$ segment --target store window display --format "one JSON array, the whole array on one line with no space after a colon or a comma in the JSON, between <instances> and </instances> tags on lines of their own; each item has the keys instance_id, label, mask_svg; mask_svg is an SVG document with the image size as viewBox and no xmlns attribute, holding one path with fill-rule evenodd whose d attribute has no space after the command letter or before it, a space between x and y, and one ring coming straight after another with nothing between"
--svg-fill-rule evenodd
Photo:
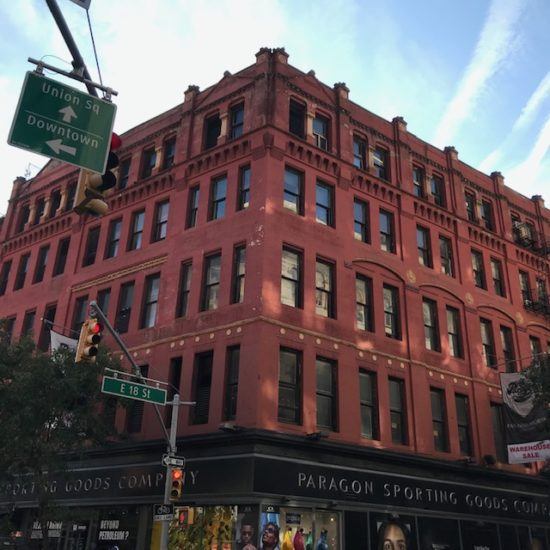
<instances>
[{"instance_id":1,"label":"store window display","mask_svg":"<svg viewBox=\"0 0 550 550\"><path fill-rule=\"evenodd\" d=\"M416 546L415 521L413 517L405 517L394 514L371 514L371 548L378 550L416 550Z\"/></svg>"}]
</instances>

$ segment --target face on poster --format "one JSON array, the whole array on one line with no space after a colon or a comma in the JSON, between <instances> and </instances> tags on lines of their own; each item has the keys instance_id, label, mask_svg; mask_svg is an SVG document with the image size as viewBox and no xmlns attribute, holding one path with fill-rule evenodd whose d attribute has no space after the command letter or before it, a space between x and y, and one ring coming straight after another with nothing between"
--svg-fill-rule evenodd
<instances>
[{"instance_id":1,"label":"face on poster","mask_svg":"<svg viewBox=\"0 0 550 550\"><path fill-rule=\"evenodd\" d=\"M388 514L371 514L371 548L378 550L416 550L415 535L415 522L413 517L392 515Z\"/></svg>"},{"instance_id":2,"label":"face on poster","mask_svg":"<svg viewBox=\"0 0 550 550\"><path fill-rule=\"evenodd\" d=\"M237 539L236 548L239 550L257 550L258 544L258 534L257 530L258 520L258 506L239 506L237 515L236 530Z\"/></svg>"},{"instance_id":3,"label":"face on poster","mask_svg":"<svg viewBox=\"0 0 550 550\"><path fill-rule=\"evenodd\" d=\"M280 518L279 507L275 506L267 505L262 507L262 511L260 521L261 529L259 545L260 550L280 550Z\"/></svg>"}]
</instances>

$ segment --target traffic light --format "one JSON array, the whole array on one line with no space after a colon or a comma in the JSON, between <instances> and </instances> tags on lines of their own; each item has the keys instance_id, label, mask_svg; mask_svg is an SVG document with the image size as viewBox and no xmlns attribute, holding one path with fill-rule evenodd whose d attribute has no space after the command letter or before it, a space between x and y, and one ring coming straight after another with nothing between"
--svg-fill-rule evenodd
<instances>
[{"instance_id":1,"label":"traffic light","mask_svg":"<svg viewBox=\"0 0 550 550\"><path fill-rule=\"evenodd\" d=\"M177 514L178 523L180 527L186 527L194 523L194 509L191 507L183 507L181 508L176 508Z\"/></svg>"},{"instance_id":2,"label":"traffic light","mask_svg":"<svg viewBox=\"0 0 550 550\"><path fill-rule=\"evenodd\" d=\"M170 500L175 501L180 500L183 492L184 472L182 468L173 468L171 471L171 478L172 480L170 496Z\"/></svg>"},{"instance_id":3,"label":"traffic light","mask_svg":"<svg viewBox=\"0 0 550 550\"><path fill-rule=\"evenodd\" d=\"M101 340L102 334L101 336L102 326L95 318L88 318L82 326L80 336L78 341L75 359L75 362L79 362L83 359L88 359L91 361L95 361L95 357L98 352L98 346Z\"/></svg>"},{"instance_id":4,"label":"traffic light","mask_svg":"<svg viewBox=\"0 0 550 550\"><path fill-rule=\"evenodd\" d=\"M81 169L76 191L74 211L79 214L83 214L87 212L100 216L106 214L108 210L108 206L104 199L104 192L116 185L116 175L112 170L118 166L119 162L118 156L114 151L119 148L122 142L118 134L112 133L110 149L106 165L105 172L101 174Z\"/></svg>"}]
</instances>

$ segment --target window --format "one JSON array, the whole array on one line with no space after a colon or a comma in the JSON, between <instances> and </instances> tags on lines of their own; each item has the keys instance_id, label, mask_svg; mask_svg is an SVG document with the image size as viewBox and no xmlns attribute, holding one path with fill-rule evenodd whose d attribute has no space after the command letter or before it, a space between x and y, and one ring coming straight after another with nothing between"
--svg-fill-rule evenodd
<instances>
[{"instance_id":1,"label":"window","mask_svg":"<svg viewBox=\"0 0 550 550\"><path fill-rule=\"evenodd\" d=\"M434 441L434 447L436 451L444 452L448 452L449 450L448 446L446 410L445 403L445 394L444 390L432 387L430 390L432 417L432 425Z\"/></svg>"},{"instance_id":2,"label":"window","mask_svg":"<svg viewBox=\"0 0 550 550\"><path fill-rule=\"evenodd\" d=\"M494 341L492 325L491 321L484 319L480 319L481 334L482 346L482 352L483 360L485 365L492 368L496 367L497 363L497 358L496 358Z\"/></svg>"},{"instance_id":3,"label":"window","mask_svg":"<svg viewBox=\"0 0 550 550\"><path fill-rule=\"evenodd\" d=\"M237 210L242 210L248 208L250 204L250 177L251 173L250 166L240 168L239 174L238 191L237 204Z\"/></svg>"},{"instance_id":4,"label":"window","mask_svg":"<svg viewBox=\"0 0 550 550\"><path fill-rule=\"evenodd\" d=\"M220 117L218 113L217 113L205 119L205 149L209 149L215 147L217 144L218 138L221 132L221 121Z\"/></svg>"},{"instance_id":5,"label":"window","mask_svg":"<svg viewBox=\"0 0 550 550\"><path fill-rule=\"evenodd\" d=\"M491 202L483 199L481 203L480 214L481 212L481 219L485 228L493 232L495 228L494 225L493 208Z\"/></svg>"},{"instance_id":6,"label":"window","mask_svg":"<svg viewBox=\"0 0 550 550\"><path fill-rule=\"evenodd\" d=\"M160 274L148 275L145 280L143 305L140 326L140 328L149 328L154 326L156 321L158 306L160 279Z\"/></svg>"},{"instance_id":7,"label":"window","mask_svg":"<svg viewBox=\"0 0 550 550\"><path fill-rule=\"evenodd\" d=\"M316 392L317 418L317 427L332 430L337 430L337 425L336 372L337 366L336 362L322 357L316 357L316 377L317 381Z\"/></svg>"},{"instance_id":8,"label":"window","mask_svg":"<svg viewBox=\"0 0 550 550\"><path fill-rule=\"evenodd\" d=\"M391 213L380 209L379 217L380 229L380 241L381 249L386 252L395 253L395 238L394 215Z\"/></svg>"},{"instance_id":9,"label":"window","mask_svg":"<svg viewBox=\"0 0 550 550\"><path fill-rule=\"evenodd\" d=\"M469 400L467 396L460 394L455 394L455 401L457 418L460 454L464 456L471 456L472 454L471 434L470 425Z\"/></svg>"},{"instance_id":10,"label":"window","mask_svg":"<svg viewBox=\"0 0 550 550\"><path fill-rule=\"evenodd\" d=\"M199 202L199 186L197 185L190 188L188 198L188 208L187 213L186 228L191 228L196 226L197 221L197 217Z\"/></svg>"},{"instance_id":11,"label":"window","mask_svg":"<svg viewBox=\"0 0 550 550\"><path fill-rule=\"evenodd\" d=\"M506 372L511 373L516 372L515 360L515 356L513 338L513 334L511 328L504 326L500 326L500 331L501 343L505 361Z\"/></svg>"},{"instance_id":12,"label":"window","mask_svg":"<svg viewBox=\"0 0 550 550\"><path fill-rule=\"evenodd\" d=\"M38 254L33 280L33 283L37 283L43 280L47 264L50 246L47 245L40 248Z\"/></svg>"},{"instance_id":13,"label":"window","mask_svg":"<svg viewBox=\"0 0 550 550\"><path fill-rule=\"evenodd\" d=\"M334 279L334 264L317 259L316 264L316 314L326 317L335 318Z\"/></svg>"},{"instance_id":14,"label":"window","mask_svg":"<svg viewBox=\"0 0 550 550\"><path fill-rule=\"evenodd\" d=\"M70 211L74 206L75 198L76 196L77 182L71 182L67 187L67 201L65 207L65 212Z\"/></svg>"},{"instance_id":15,"label":"window","mask_svg":"<svg viewBox=\"0 0 550 550\"><path fill-rule=\"evenodd\" d=\"M477 222L476 207L476 200L475 195L469 192L465 192L465 203L468 222L469 221L476 223Z\"/></svg>"},{"instance_id":16,"label":"window","mask_svg":"<svg viewBox=\"0 0 550 550\"><path fill-rule=\"evenodd\" d=\"M98 246L100 231L100 226L97 226L90 229L88 233L86 243L84 255L82 265L83 267L91 265L95 262Z\"/></svg>"},{"instance_id":17,"label":"window","mask_svg":"<svg viewBox=\"0 0 550 550\"><path fill-rule=\"evenodd\" d=\"M356 276L356 318L357 328L361 330L374 331L373 314L372 285L372 280L362 275L358 274Z\"/></svg>"},{"instance_id":18,"label":"window","mask_svg":"<svg viewBox=\"0 0 550 550\"><path fill-rule=\"evenodd\" d=\"M220 276L221 262L221 254L217 253L206 257L204 261L204 268L203 287L201 305L201 311L217 309L219 305L218 299L219 299Z\"/></svg>"},{"instance_id":19,"label":"window","mask_svg":"<svg viewBox=\"0 0 550 550\"><path fill-rule=\"evenodd\" d=\"M182 357L174 357L170 359L168 379L167 397L168 401L172 401L175 394L180 393L180 389L182 368ZM172 407L166 407L165 414L165 426L170 426L172 418Z\"/></svg>"},{"instance_id":20,"label":"window","mask_svg":"<svg viewBox=\"0 0 550 550\"><path fill-rule=\"evenodd\" d=\"M317 181L316 186L316 221L324 225L334 227L334 188L330 185Z\"/></svg>"},{"instance_id":21,"label":"window","mask_svg":"<svg viewBox=\"0 0 550 550\"><path fill-rule=\"evenodd\" d=\"M234 248L232 283L232 290L231 303L242 303L244 298L245 272L245 259L246 249L245 245L241 245Z\"/></svg>"},{"instance_id":22,"label":"window","mask_svg":"<svg viewBox=\"0 0 550 550\"><path fill-rule=\"evenodd\" d=\"M110 221L107 240L105 252L105 258L109 258L116 257L118 253L121 234L122 222L122 218Z\"/></svg>"},{"instance_id":23,"label":"window","mask_svg":"<svg viewBox=\"0 0 550 550\"><path fill-rule=\"evenodd\" d=\"M97 294L96 303L97 301L98 306L106 317L108 314L109 307L111 292L111 288L104 288L106 289L99 290Z\"/></svg>"},{"instance_id":24,"label":"window","mask_svg":"<svg viewBox=\"0 0 550 550\"><path fill-rule=\"evenodd\" d=\"M304 104L298 102L291 99L289 107L289 132L303 139L305 138L305 128L306 108Z\"/></svg>"},{"instance_id":25,"label":"window","mask_svg":"<svg viewBox=\"0 0 550 550\"><path fill-rule=\"evenodd\" d=\"M301 424L301 383L302 353L296 350L285 348L280 348L279 355L279 375L278 398L278 421L297 424Z\"/></svg>"},{"instance_id":26,"label":"window","mask_svg":"<svg viewBox=\"0 0 550 550\"><path fill-rule=\"evenodd\" d=\"M43 216L45 208L45 199L46 198L42 197L36 201L34 217L32 224L33 225L35 225L39 223L41 217Z\"/></svg>"},{"instance_id":27,"label":"window","mask_svg":"<svg viewBox=\"0 0 550 550\"><path fill-rule=\"evenodd\" d=\"M167 233L167 229L169 210L169 201L165 200L157 204L155 209L155 213L153 229L153 237L152 241L157 242L166 239Z\"/></svg>"},{"instance_id":28,"label":"window","mask_svg":"<svg viewBox=\"0 0 550 550\"><path fill-rule=\"evenodd\" d=\"M58 188L52 192L50 200L50 205L48 217L52 219L55 215L60 206L61 202L61 192Z\"/></svg>"},{"instance_id":29,"label":"window","mask_svg":"<svg viewBox=\"0 0 550 550\"><path fill-rule=\"evenodd\" d=\"M82 325L86 319L87 313L87 309L88 295L78 297L75 301L75 304L73 314L72 331L74 336L78 337L77 336L80 332Z\"/></svg>"},{"instance_id":30,"label":"window","mask_svg":"<svg viewBox=\"0 0 550 550\"><path fill-rule=\"evenodd\" d=\"M448 276L455 277L453 254L452 243L451 239L440 235L439 240L441 268L441 272Z\"/></svg>"},{"instance_id":31,"label":"window","mask_svg":"<svg viewBox=\"0 0 550 550\"><path fill-rule=\"evenodd\" d=\"M505 433L505 428L502 405L495 403L491 403L491 413L496 457L499 462L507 462L507 449Z\"/></svg>"},{"instance_id":32,"label":"window","mask_svg":"<svg viewBox=\"0 0 550 550\"><path fill-rule=\"evenodd\" d=\"M230 108L230 120L231 126L230 135L231 139L235 139L239 137L243 134L244 122L244 103L241 103Z\"/></svg>"},{"instance_id":33,"label":"window","mask_svg":"<svg viewBox=\"0 0 550 550\"><path fill-rule=\"evenodd\" d=\"M356 167L363 170L367 168L367 144L366 140L360 137L355 135L353 138L353 148L354 160L353 162Z\"/></svg>"},{"instance_id":34,"label":"window","mask_svg":"<svg viewBox=\"0 0 550 550\"><path fill-rule=\"evenodd\" d=\"M544 279L537 276L536 280L537 296L537 300L540 302L546 302L548 298L548 295L546 289L546 283Z\"/></svg>"},{"instance_id":35,"label":"window","mask_svg":"<svg viewBox=\"0 0 550 550\"><path fill-rule=\"evenodd\" d=\"M475 250L471 250L473 277L475 286L479 288L486 289L486 280L484 267L483 260L483 256L481 252Z\"/></svg>"},{"instance_id":36,"label":"window","mask_svg":"<svg viewBox=\"0 0 550 550\"><path fill-rule=\"evenodd\" d=\"M130 406L127 411L126 428L128 433L138 433L142 430L142 425L144 409L144 402L142 401L132 400ZM143 377L148 377L148 365L143 365L139 367L139 371Z\"/></svg>"},{"instance_id":37,"label":"window","mask_svg":"<svg viewBox=\"0 0 550 550\"><path fill-rule=\"evenodd\" d=\"M8 260L3 263L0 273L0 296L4 295L6 290L9 276L11 269L12 264L12 260Z\"/></svg>"},{"instance_id":38,"label":"window","mask_svg":"<svg viewBox=\"0 0 550 550\"><path fill-rule=\"evenodd\" d=\"M133 250L137 250L141 248L142 244L143 233L145 216L145 211L141 209L141 211L133 213L132 218L130 234L128 246L129 251Z\"/></svg>"},{"instance_id":39,"label":"window","mask_svg":"<svg viewBox=\"0 0 550 550\"><path fill-rule=\"evenodd\" d=\"M22 329L21 333L21 337L27 336L32 337L34 333L34 327L36 315L36 310L30 310L25 312Z\"/></svg>"},{"instance_id":40,"label":"window","mask_svg":"<svg viewBox=\"0 0 550 550\"><path fill-rule=\"evenodd\" d=\"M212 181L211 188L211 198L209 216L209 220L214 220L223 218L225 215L226 198L227 186L227 179L225 175Z\"/></svg>"},{"instance_id":41,"label":"window","mask_svg":"<svg viewBox=\"0 0 550 550\"><path fill-rule=\"evenodd\" d=\"M435 204L441 207L446 207L446 201L444 183L443 179L439 176L435 175L432 175L431 180L431 193L433 197Z\"/></svg>"},{"instance_id":42,"label":"window","mask_svg":"<svg viewBox=\"0 0 550 550\"><path fill-rule=\"evenodd\" d=\"M433 267L432 258L430 233L429 229L417 225L417 246L419 263L427 267Z\"/></svg>"},{"instance_id":43,"label":"window","mask_svg":"<svg viewBox=\"0 0 550 550\"><path fill-rule=\"evenodd\" d=\"M285 169L284 184L284 193L283 206L299 215L303 215L303 174L293 169L286 167Z\"/></svg>"},{"instance_id":44,"label":"window","mask_svg":"<svg viewBox=\"0 0 550 550\"><path fill-rule=\"evenodd\" d=\"M328 127L329 121L324 117L317 114L313 120L313 134L315 141L316 146L327 151L329 147L328 136Z\"/></svg>"},{"instance_id":45,"label":"window","mask_svg":"<svg viewBox=\"0 0 550 550\"><path fill-rule=\"evenodd\" d=\"M401 379L393 378L389 378L389 401L392 442L395 444L407 445L407 434L404 397L404 381Z\"/></svg>"},{"instance_id":46,"label":"window","mask_svg":"<svg viewBox=\"0 0 550 550\"><path fill-rule=\"evenodd\" d=\"M18 268L14 285L14 291L21 289L24 285L29 264L30 256L30 252L21 256L19 261Z\"/></svg>"},{"instance_id":47,"label":"window","mask_svg":"<svg viewBox=\"0 0 550 550\"><path fill-rule=\"evenodd\" d=\"M542 352L541 342L539 338L534 336L529 336L530 349L532 357L536 358L543 353Z\"/></svg>"},{"instance_id":48,"label":"window","mask_svg":"<svg viewBox=\"0 0 550 550\"><path fill-rule=\"evenodd\" d=\"M183 317L187 315L191 280L192 263L189 261L181 263L179 283L179 289L176 313L176 317Z\"/></svg>"},{"instance_id":49,"label":"window","mask_svg":"<svg viewBox=\"0 0 550 550\"><path fill-rule=\"evenodd\" d=\"M120 161L120 166L118 172L117 187L120 191L126 188L128 184L130 167L131 163L131 158L127 158Z\"/></svg>"},{"instance_id":50,"label":"window","mask_svg":"<svg viewBox=\"0 0 550 550\"><path fill-rule=\"evenodd\" d=\"M292 249L284 247L282 253L281 282L281 303L289 306L301 308L302 304L302 253Z\"/></svg>"},{"instance_id":51,"label":"window","mask_svg":"<svg viewBox=\"0 0 550 550\"><path fill-rule=\"evenodd\" d=\"M46 306L40 327L39 337L37 347L44 352L48 351L50 344L50 331L53 326L55 318L57 306L55 303L50 305Z\"/></svg>"},{"instance_id":52,"label":"window","mask_svg":"<svg viewBox=\"0 0 550 550\"><path fill-rule=\"evenodd\" d=\"M491 257L491 270L494 288L497 295L504 297L506 296L506 294L503 275L502 264L500 260Z\"/></svg>"},{"instance_id":53,"label":"window","mask_svg":"<svg viewBox=\"0 0 550 550\"><path fill-rule=\"evenodd\" d=\"M452 357L463 358L462 343L461 330L459 310L447 305L446 310L447 327L449 346L449 352Z\"/></svg>"},{"instance_id":54,"label":"window","mask_svg":"<svg viewBox=\"0 0 550 550\"><path fill-rule=\"evenodd\" d=\"M134 290L134 281L121 285L115 321L115 330L121 334L126 333L128 330L133 302Z\"/></svg>"},{"instance_id":55,"label":"window","mask_svg":"<svg viewBox=\"0 0 550 550\"><path fill-rule=\"evenodd\" d=\"M176 140L175 136L168 139L164 142L163 153L163 167L162 165L163 170L170 168L174 164L175 150Z\"/></svg>"},{"instance_id":56,"label":"window","mask_svg":"<svg viewBox=\"0 0 550 550\"><path fill-rule=\"evenodd\" d=\"M398 288L388 285L383 285L384 320L385 334L388 337L396 339L401 339L401 327L399 311L399 307Z\"/></svg>"},{"instance_id":57,"label":"window","mask_svg":"<svg viewBox=\"0 0 550 550\"><path fill-rule=\"evenodd\" d=\"M153 147L144 151L142 155L141 178L146 178L151 176L156 164L157 156L156 149Z\"/></svg>"},{"instance_id":58,"label":"window","mask_svg":"<svg viewBox=\"0 0 550 550\"><path fill-rule=\"evenodd\" d=\"M3 327L5 335L5 340L8 344L12 342L13 336L13 331L15 323L16 317L12 317L4 319L4 323Z\"/></svg>"},{"instance_id":59,"label":"window","mask_svg":"<svg viewBox=\"0 0 550 550\"><path fill-rule=\"evenodd\" d=\"M240 345L227 347L226 360L225 391L224 402L224 409L223 416L224 420L232 420L236 419L238 390L239 369L240 355Z\"/></svg>"},{"instance_id":60,"label":"window","mask_svg":"<svg viewBox=\"0 0 550 550\"><path fill-rule=\"evenodd\" d=\"M379 439L378 403L377 394L377 382L375 373L360 369L359 372L360 411L361 419L361 435L366 438L371 439Z\"/></svg>"},{"instance_id":61,"label":"window","mask_svg":"<svg viewBox=\"0 0 550 550\"><path fill-rule=\"evenodd\" d=\"M437 306L436 302L432 300L424 298L423 301L423 317L424 327L425 345L426 349L434 351L440 351L440 343L438 323Z\"/></svg>"},{"instance_id":62,"label":"window","mask_svg":"<svg viewBox=\"0 0 550 550\"><path fill-rule=\"evenodd\" d=\"M208 423L209 415L209 408L212 376L213 354L212 350L207 352L200 353L195 356L194 366L193 395L193 399L196 403L192 410L191 418L192 424L204 424Z\"/></svg>"},{"instance_id":63,"label":"window","mask_svg":"<svg viewBox=\"0 0 550 550\"><path fill-rule=\"evenodd\" d=\"M373 153L373 169L374 173L377 177L385 180L389 180L389 155L387 150L380 147L375 147Z\"/></svg>"},{"instance_id":64,"label":"window","mask_svg":"<svg viewBox=\"0 0 550 550\"><path fill-rule=\"evenodd\" d=\"M22 206L20 212L19 211L18 222L16 228L16 233L20 233L24 230L25 226L28 222L30 215L30 208L29 204L27 204Z\"/></svg>"},{"instance_id":65,"label":"window","mask_svg":"<svg viewBox=\"0 0 550 550\"><path fill-rule=\"evenodd\" d=\"M59 241L56 256L53 272L54 277L63 273L65 268L68 253L70 244L70 236Z\"/></svg>"},{"instance_id":66,"label":"window","mask_svg":"<svg viewBox=\"0 0 550 550\"><path fill-rule=\"evenodd\" d=\"M518 243L519 244L521 240L521 232L520 228L522 224L521 223L521 219L519 215L515 213L511 212L511 218L513 237L514 242Z\"/></svg>"},{"instance_id":67,"label":"window","mask_svg":"<svg viewBox=\"0 0 550 550\"><path fill-rule=\"evenodd\" d=\"M425 198L425 188L424 190L425 173L422 168L417 166L413 166L413 188L414 196L421 198Z\"/></svg>"},{"instance_id":68,"label":"window","mask_svg":"<svg viewBox=\"0 0 550 550\"><path fill-rule=\"evenodd\" d=\"M523 271L519 271L519 276L520 288L522 296L524 306L532 306L532 296L528 273Z\"/></svg>"},{"instance_id":69,"label":"window","mask_svg":"<svg viewBox=\"0 0 550 550\"><path fill-rule=\"evenodd\" d=\"M354 238L362 242L370 242L369 221L369 214L368 203L356 198L354 200Z\"/></svg>"}]
</instances>

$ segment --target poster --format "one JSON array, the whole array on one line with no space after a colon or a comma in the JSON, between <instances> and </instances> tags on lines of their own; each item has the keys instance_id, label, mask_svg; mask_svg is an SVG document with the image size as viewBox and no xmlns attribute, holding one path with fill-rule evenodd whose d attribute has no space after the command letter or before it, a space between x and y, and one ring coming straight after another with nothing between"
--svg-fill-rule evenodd
<instances>
[{"instance_id":1,"label":"poster","mask_svg":"<svg viewBox=\"0 0 550 550\"><path fill-rule=\"evenodd\" d=\"M371 546L372 549L381 550L391 549L392 550L416 550L416 535L415 518L411 516L402 516L395 514L376 514L372 513L370 518Z\"/></svg>"},{"instance_id":2,"label":"poster","mask_svg":"<svg viewBox=\"0 0 550 550\"><path fill-rule=\"evenodd\" d=\"M547 420L547 414L542 405L536 404L533 393L529 384L521 373L501 373L501 383L504 405L503 409L506 440L508 451L508 460L510 464L535 462L550 459L550 433Z\"/></svg>"}]
</instances>

